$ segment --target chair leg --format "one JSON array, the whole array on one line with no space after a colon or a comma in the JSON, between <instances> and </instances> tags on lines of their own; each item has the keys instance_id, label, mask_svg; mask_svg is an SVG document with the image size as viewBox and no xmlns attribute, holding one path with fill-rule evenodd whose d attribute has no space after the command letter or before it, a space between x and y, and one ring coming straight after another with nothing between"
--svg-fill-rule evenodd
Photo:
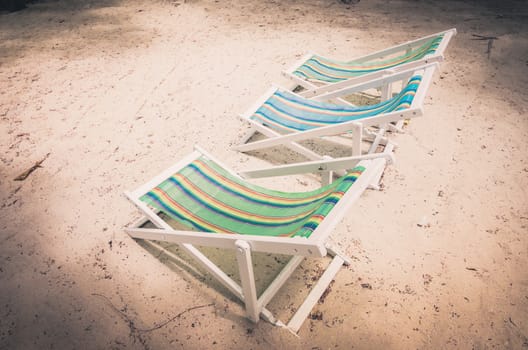
<instances>
[{"instance_id":1,"label":"chair leg","mask_svg":"<svg viewBox=\"0 0 528 350\"><path fill-rule=\"evenodd\" d=\"M324 186L325 186L333 182L333 178L334 172L332 171L322 171L321 174L321 185ZM322 157L324 160L328 160L333 159L329 156L326 155Z\"/></svg>"},{"instance_id":2,"label":"chair leg","mask_svg":"<svg viewBox=\"0 0 528 350\"><path fill-rule=\"evenodd\" d=\"M239 143L240 144L244 144L255 134L257 130L253 127L248 130L248 131L241 139Z\"/></svg>"},{"instance_id":3,"label":"chair leg","mask_svg":"<svg viewBox=\"0 0 528 350\"><path fill-rule=\"evenodd\" d=\"M358 124L355 124L353 129L352 132L352 156L357 156L361 155L361 148L362 138L363 128L361 124L357 123Z\"/></svg>"},{"instance_id":4,"label":"chair leg","mask_svg":"<svg viewBox=\"0 0 528 350\"><path fill-rule=\"evenodd\" d=\"M297 333L302 324L306 319L310 312L336 275L345 262L341 256L336 255L331 262L325 271L297 311L289 322L287 326L292 332Z\"/></svg>"},{"instance_id":5,"label":"chair leg","mask_svg":"<svg viewBox=\"0 0 528 350\"><path fill-rule=\"evenodd\" d=\"M351 261L349 257L348 257L343 253L336 247L335 246L330 244L326 244L325 246L329 255L333 257L338 256L342 259L343 259L343 265L348 266L351 264Z\"/></svg>"},{"instance_id":6,"label":"chair leg","mask_svg":"<svg viewBox=\"0 0 528 350\"><path fill-rule=\"evenodd\" d=\"M257 302L256 288L255 284L252 260L251 255L251 247L247 242L238 240L235 244L237 245L236 254L242 287L247 317L253 322L257 323L259 319L259 313Z\"/></svg>"},{"instance_id":7,"label":"chair leg","mask_svg":"<svg viewBox=\"0 0 528 350\"><path fill-rule=\"evenodd\" d=\"M388 100L391 96L392 90L392 86L390 83L386 83L388 84L383 85L381 89L381 101L385 101Z\"/></svg>"},{"instance_id":8,"label":"chair leg","mask_svg":"<svg viewBox=\"0 0 528 350\"><path fill-rule=\"evenodd\" d=\"M394 124L389 124L389 126L390 130L394 132L402 133L406 132L403 129L404 121L402 120L400 120Z\"/></svg>"},{"instance_id":9,"label":"chair leg","mask_svg":"<svg viewBox=\"0 0 528 350\"><path fill-rule=\"evenodd\" d=\"M368 154L376 153L375 152L377 148L380 144L383 138L383 136L385 132L385 126L381 127L380 127L368 151Z\"/></svg>"}]
</instances>

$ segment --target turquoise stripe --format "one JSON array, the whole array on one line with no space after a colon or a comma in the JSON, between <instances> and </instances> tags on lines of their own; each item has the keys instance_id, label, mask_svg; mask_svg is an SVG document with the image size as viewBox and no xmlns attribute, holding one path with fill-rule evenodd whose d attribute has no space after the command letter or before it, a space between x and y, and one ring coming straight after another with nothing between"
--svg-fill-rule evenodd
<instances>
[{"instance_id":1,"label":"turquoise stripe","mask_svg":"<svg viewBox=\"0 0 528 350\"><path fill-rule=\"evenodd\" d=\"M430 54L434 54L443 38L443 34L410 51L409 53L396 57L382 61L374 61L358 63L353 61L347 62L341 62L336 60L332 60L321 56L314 56L309 59L292 73L304 79L312 79L331 83L345 80L354 77L377 71L391 68L399 65L418 60ZM342 66L343 67L335 67L331 64Z\"/></svg>"},{"instance_id":2,"label":"turquoise stripe","mask_svg":"<svg viewBox=\"0 0 528 350\"><path fill-rule=\"evenodd\" d=\"M306 99L297 95L284 91L278 91L267 100L263 104L252 116L251 119L255 120L272 128L283 132L302 131L324 126L328 125L332 125L379 115L386 113L408 108L412 101L421 81L421 76L417 75L410 79L409 83L399 94L388 100L374 105L357 107L337 105Z\"/></svg>"}]
</instances>

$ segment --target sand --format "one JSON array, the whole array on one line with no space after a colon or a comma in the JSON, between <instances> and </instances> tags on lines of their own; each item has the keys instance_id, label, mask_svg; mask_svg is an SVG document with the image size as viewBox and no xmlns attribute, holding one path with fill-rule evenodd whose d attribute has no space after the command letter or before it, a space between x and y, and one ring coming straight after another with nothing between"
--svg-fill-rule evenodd
<instances>
[{"instance_id":1,"label":"sand","mask_svg":"<svg viewBox=\"0 0 528 350\"><path fill-rule=\"evenodd\" d=\"M63 1L35 3L21 12L0 14L0 349L179 349L245 349L278 348L322 349L417 348L528 348L528 166L526 154L528 147L528 10L522 1L491 2L372 0L346 5L336 1L140 1ZM134 188L190 152L197 143L238 170L299 159L279 148L248 155L230 151L247 129L237 116L273 83L286 84L280 72L310 49L342 60L454 27L458 30L426 99L425 117L412 120L404 134L395 135L397 163L386 169L382 191L367 191L333 233L333 241L354 260L352 265L339 273L323 303L313 309L322 319L307 320L296 336L262 321L256 325L245 319L243 308L231 295L194 266L128 237L122 229L140 216L122 194L124 190ZM286 320L326 259L304 264L270 309ZM273 182L275 186L301 190L316 185L312 178L302 176ZM12 180L50 153L47 159L23 181ZM488 41L472 40L474 34L496 37L488 54Z\"/></svg>"}]
</instances>

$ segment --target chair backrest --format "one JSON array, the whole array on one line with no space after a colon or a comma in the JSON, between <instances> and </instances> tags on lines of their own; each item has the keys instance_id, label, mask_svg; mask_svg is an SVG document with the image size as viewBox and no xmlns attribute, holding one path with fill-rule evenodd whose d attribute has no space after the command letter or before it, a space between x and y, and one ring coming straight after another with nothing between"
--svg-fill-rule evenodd
<instances>
[{"instance_id":1,"label":"chair backrest","mask_svg":"<svg viewBox=\"0 0 528 350\"><path fill-rule=\"evenodd\" d=\"M330 212L366 168L358 166L331 184L312 191L300 193L290 193L266 189L249 183L235 176L207 157L201 156L139 198L142 202L163 212L176 221L192 229L204 232L215 232L278 237L309 237L322 221Z\"/></svg>"},{"instance_id":2,"label":"chair backrest","mask_svg":"<svg viewBox=\"0 0 528 350\"><path fill-rule=\"evenodd\" d=\"M417 73L410 78L407 83L399 93L388 100L372 105L354 107L356 106L339 105L308 99L284 90L276 90L253 114L250 119L267 126L282 133L296 132L376 116L387 113L410 108L422 81L422 74Z\"/></svg>"},{"instance_id":3,"label":"chair backrest","mask_svg":"<svg viewBox=\"0 0 528 350\"><path fill-rule=\"evenodd\" d=\"M347 62L340 61L327 58L315 54L291 73L306 80L334 83L377 71L384 70L423 60L427 58L429 63L434 58L442 59L444 51L450 38L456 32L455 29L396 46L380 52Z\"/></svg>"}]
</instances>

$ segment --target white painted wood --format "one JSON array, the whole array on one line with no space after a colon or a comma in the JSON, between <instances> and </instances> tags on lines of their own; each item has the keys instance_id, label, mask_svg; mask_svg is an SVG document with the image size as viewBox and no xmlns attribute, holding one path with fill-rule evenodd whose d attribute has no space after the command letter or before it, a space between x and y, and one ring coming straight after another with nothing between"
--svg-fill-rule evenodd
<instances>
[{"instance_id":1,"label":"white painted wood","mask_svg":"<svg viewBox=\"0 0 528 350\"><path fill-rule=\"evenodd\" d=\"M196 248L189 244L182 244L181 247L189 254L204 268L224 286L236 296L244 302L244 297L242 292L242 288L223 271L216 265L212 262Z\"/></svg>"},{"instance_id":2,"label":"white painted wood","mask_svg":"<svg viewBox=\"0 0 528 350\"><path fill-rule=\"evenodd\" d=\"M239 151L244 152L287 144L293 141L299 141L324 136L341 134L351 130L351 126L355 123L351 122L346 122L338 124L312 129L300 132L295 132L266 139L252 142L237 146L235 149Z\"/></svg>"},{"instance_id":3,"label":"white painted wood","mask_svg":"<svg viewBox=\"0 0 528 350\"><path fill-rule=\"evenodd\" d=\"M361 155L361 151L362 137L363 127L361 123L355 122L352 126L352 156L357 156Z\"/></svg>"},{"instance_id":4,"label":"white painted wood","mask_svg":"<svg viewBox=\"0 0 528 350\"><path fill-rule=\"evenodd\" d=\"M127 196L143 212L146 217L139 220L131 227L126 228L126 232L132 237L150 240L155 240L180 243L181 248L193 257L196 261L229 290L246 304L246 311L250 319L256 323L260 316L278 326L285 326L279 321L264 307L277 292L300 263L304 256L324 256L328 253L325 244L326 239L335 226L342 218L345 212L366 188L374 173L379 172L385 163L386 159L375 159L381 155L366 155L359 158L375 160L362 160L360 164L368 167L331 211L319 225L309 238L295 237L273 237L217 233L213 233L175 230L157 214L156 210L149 207L138 198L144 191L137 191L127 192ZM295 255L262 295L260 299L257 299L251 256L251 251L259 251ZM242 283L241 287L197 249L192 244L222 248L235 249ZM322 277L335 274L333 264L337 257L344 263L344 257L337 256ZM149 220L158 227L154 229L138 227ZM193 153L194 158L201 155L212 157L198 147ZM310 303L304 302L298 315L309 311ZM337 164L344 160L325 159L326 162ZM314 289L326 289L319 285L327 282L325 277ZM294 320L293 327L300 327L300 320ZM155 186L156 181L148 181ZM389 154L383 156L389 159Z\"/></svg>"},{"instance_id":5,"label":"white painted wood","mask_svg":"<svg viewBox=\"0 0 528 350\"><path fill-rule=\"evenodd\" d=\"M295 142L290 142L282 145L298 153L303 155L309 159L315 160L316 159L322 159L322 156L299 144ZM244 120L247 122L254 128L259 132L268 137L269 138L278 137L282 136L279 133L255 121L250 119ZM233 147L234 150L239 150L241 144Z\"/></svg>"},{"instance_id":6,"label":"white painted wood","mask_svg":"<svg viewBox=\"0 0 528 350\"><path fill-rule=\"evenodd\" d=\"M278 327L285 327L285 324L276 318L275 317L268 309L264 308L261 311L260 316L262 319L271 324Z\"/></svg>"},{"instance_id":7,"label":"white painted wood","mask_svg":"<svg viewBox=\"0 0 528 350\"><path fill-rule=\"evenodd\" d=\"M381 101L386 101L392 97L391 95L392 89L392 84L390 83L386 83L388 84L384 84L381 89Z\"/></svg>"},{"instance_id":8,"label":"white painted wood","mask_svg":"<svg viewBox=\"0 0 528 350\"><path fill-rule=\"evenodd\" d=\"M408 118L422 116L422 111L418 109L409 109L382 114L377 116L367 117L362 119L321 127L300 132L291 133L248 143L234 147L234 149L243 152L283 145L290 147L286 145L291 142L300 141L319 137L343 134L352 130L359 122L365 127L398 121L398 120Z\"/></svg>"},{"instance_id":9,"label":"white painted wood","mask_svg":"<svg viewBox=\"0 0 528 350\"><path fill-rule=\"evenodd\" d=\"M336 247L335 246L330 244L326 244L325 246L326 246L328 254L333 257L338 256L340 256L343 261L343 265L348 266L351 264L351 261L349 257L348 257L344 254Z\"/></svg>"},{"instance_id":10,"label":"white painted wood","mask_svg":"<svg viewBox=\"0 0 528 350\"><path fill-rule=\"evenodd\" d=\"M297 333L303 322L304 322L308 315L329 285L345 261L338 255L336 255L319 280L317 284L313 288L301 306L288 323L287 327L296 333Z\"/></svg>"},{"instance_id":11,"label":"white painted wood","mask_svg":"<svg viewBox=\"0 0 528 350\"><path fill-rule=\"evenodd\" d=\"M386 73L387 72L380 73L378 77L357 83L353 83L352 81L346 81L338 88L331 91L325 92L310 98L319 101L326 101L334 98L348 95L359 92L365 91L369 89L378 88L388 84L410 78L412 76L419 73L424 70L434 70L439 67L437 62L425 64L418 67L413 67L409 69L399 70L398 72Z\"/></svg>"},{"instance_id":12,"label":"white painted wood","mask_svg":"<svg viewBox=\"0 0 528 350\"><path fill-rule=\"evenodd\" d=\"M390 132L404 133L403 126L405 121L404 120L400 120L394 123L389 123L388 126L388 130L392 131Z\"/></svg>"},{"instance_id":13,"label":"white painted wood","mask_svg":"<svg viewBox=\"0 0 528 350\"><path fill-rule=\"evenodd\" d=\"M310 239L302 237L275 237L231 234L212 233L189 231L182 231L171 229L133 228L127 228L126 231L131 237L142 239L156 240L177 243L189 243L195 245L216 247L226 249L235 249L235 241L241 239L251 242L253 251L268 252L273 252L279 254L321 257L326 254L323 244L314 244Z\"/></svg>"},{"instance_id":14,"label":"white painted wood","mask_svg":"<svg viewBox=\"0 0 528 350\"><path fill-rule=\"evenodd\" d=\"M432 81L433 74L438 66L436 63L434 66L427 67L424 71L420 84L413 99L412 103L411 108L422 108L426 94Z\"/></svg>"},{"instance_id":15,"label":"white painted wood","mask_svg":"<svg viewBox=\"0 0 528 350\"><path fill-rule=\"evenodd\" d=\"M305 156L309 159L315 160L316 159L322 159L322 156L295 142L285 143L284 146L292 150ZM252 120L252 122L259 126L255 126L259 132L266 136L270 138L275 137L279 137L282 135L277 132L263 125L259 124Z\"/></svg>"},{"instance_id":16,"label":"white painted wood","mask_svg":"<svg viewBox=\"0 0 528 350\"><path fill-rule=\"evenodd\" d=\"M338 102L338 104L349 106L352 107L357 107L357 106L353 104L342 98L337 98L334 100Z\"/></svg>"},{"instance_id":17,"label":"white painted wood","mask_svg":"<svg viewBox=\"0 0 528 350\"><path fill-rule=\"evenodd\" d=\"M316 55L312 52L308 52L299 59L296 61L288 68L282 71L282 73L285 77L289 77L294 74L292 73L294 72L306 62L310 59Z\"/></svg>"},{"instance_id":18,"label":"white painted wood","mask_svg":"<svg viewBox=\"0 0 528 350\"><path fill-rule=\"evenodd\" d=\"M346 173L346 169L342 168L335 170L326 170L322 172L321 173L321 186L325 186L330 184L332 183L334 179L334 175L338 176L340 177L345 175ZM329 161L334 159L330 156L327 155L323 156L323 159Z\"/></svg>"},{"instance_id":19,"label":"white painted wood","mask_svg":"<svg viewBox=\"0 0 528 350\"><path fill-rule=\"evenodd\" d=\"M299 174L312 173L320 171L333 171L354 168L361 161L382 158L386 159L388 163L393 163L393 154L384 152L382 153L369 154L363 155L338 158L330 158L319 160L269 167L241 172L244 178L259 178L290 175Z\"/></svg>"},{"instance_id":20,"label":"white painted wood","mask_svg":"<svg viewBox=\"0 0 528 350\"><path fill-rule=\"evenodd\" d=\"M424 43L432 38L436 37L442 34L446 34L456 32L455 28L440 32L426 36L390 47L386 49L383 49L361 57L356 59L352 59L351 61L356 62L362 62L384 57L401 51L404 51L408 48L416 47ZM443 56L443 49L441 52L438 48L433 56ZM443 42L446 38L444 35ZM451 37L449 35L449 40Z\"/></svg>"},{"instance_id":21,"label":"white painted wood","mask_svg":"<svg viewBox=\"0 0 528 350\"><path fill-rule=\"evenodd\" d=\"M140 197L180 170L202 155L198 152L193 152L183 158L178 162L172 166L168 168L137 189L133 191L129 191L124 193L129 197Z\"/></svg>"},{"instance_id":22,"label":"white painted wood","mask_svg":"<svg viewBox=\"0 0 528 350\"><path fill-rule=\"evenodd\" d=\"M240 298L243 298L240 286L235 282L198 250L190 244L189 240L182 240L175 243L181 243L179 246L191 256L229 290L234 294ZM148 219L150 221L158 227L157 229L147 229L136 226L125 228L125 230L132 238L137 238L170 242L170 239L164 239L167 237L162 233L166 231L174 231L170 225L159 217L155 212L151 210L148 206L144 205L145 206L138 206L144 213ZM151 231L159 233L158 235L152 235L151 238L142 237L141 231ZM137 225L143 225L147 220L141 220L135 223ZM135 205L139 204L134 201Z\"/></svg>"},{"instance_id":23,"label":"white painted wood","mask_svg":"<svg viewBox=\"0 0 528 350\"><path fill-rule=\"evenodd\" d=\"M392 158L392 162L394 165L395 161L394 154L394 150L396 149L398 145L397 144L393 142L390 142L385 145L385 148L383 153L388 154L390 154Z\"/></svg>"},{"instance_id":24,"label":"white painted wood","mask_svg":"<svg viewBox=\"0 0 528 350\"><path fill-rule=\"evenodd\" d=\"M326 186L332 183L333 176L333 172L331 171L322 171L320 177L321 175L321 184L322 186Z\"/></svg>"},{"instance_id":25,"label":"white painted wood","mask_svg":"<svg viewBox=\"0 0 528 350\"><path fill-rule=\"evenodd\" d=\"M367 153L370 154L376 153L375 152L377 148L380 144L383 137L384 132L385 134L385 129L381 128L380 128L377 133L374 140L373 140L371 145Z\"/></svg>"},{"instance_id":26,"label":"white painted wood","mask_svg":"<svg viewBox=\"0 0 528 350\"><path fill-rule=\"evenodd\" d=\"M326 217L311 234L310 239L314 239L322 245L326 244L326 240L335 227L341 220L350 208L372 182L379 172L380 170L384 169L386 162L385 158L377 158L379 159L368 160L360 162L359 165L363 165L366 169L358 178L353 185L335 205L331 212L332 215Z\"/></svg>"},{"instance_id":27,"label":"white painted wood","mask_svg":"<svg viewBox=\"0 0 528 350\"><path fill-rule=\"evenodd\" d=\"M249 119L265 102L266 101L278 90L278 86L272 86L263 94L243 113L241 115L242 118Z\"/></svg>"},{"instance_id":28,"label":"white painted wood","mask_svg":"<svg viewBox=\"0 0 528 350\"><path fill-rule=\"evenodd\" d=\"M276 294L288 279L293 273L299 265L306 257L300 256L293 256L284 268L280 272L275 278L272 282L267 288L261 295L258 300L258 308L262 308L266 306Z\"/></svg>"},{"instance_id":29,"label":"white painted wood","mask_svg":"<svg viewBox=\"0 0 528 350\"><path fill-rule=\"evenodd\" d=\"M385 49L360 57L351 60L349 61L358 63L379 58L401 51L408 50L421 44L434 37L445 34L434 54L431 54L421 59L390 68L394 73L406 69L414 69L428 63L444 61L444 52L451 39L457 32L455 28L449 30L433 34ZM302 91L301 95L305 97L313 97L345 87L352 84L357 84L374 79L386 74L387 70L383 70L352 78L345 81L334 83L328 83L320 81L322 86L310 88L306 91ZM285 76L290 76L294 74L285 72ZM299 62L298 64L295 69L299 67Z\"/></svg>"},{"instance_id":30,"label":"white painted wood","mask_svg":"<svg viewBox=\"0 0 528 350\"><path fill-rule=\"evenodd\" d=\"M244 298L244 302L246 307L246 316L252 321L256 323L258 322L260 312L258 308L256 290L252 260L251 255L251 246L245 241L237 240L235 244L236 246L236 254Z\"/></svg>"},{"instance_id":31,"label":"white painted wood","mask_svg":"<svg viewBox=\"0 0 528 350\"><path fill-rule=\"evenodd\" d=\"M268 139L240 144L232 148L239 151L244 152L283 145L311 159L321 159L322 157L316 153L297 143L296 142L312 138L336 135L352 131L356 136L353 140L353 154L360 154L362 138L362 131L357 130L357 123L361 123L365 127L390 123L397 122L406 118L417 117L421 116L424 112L419 107L425 97L425 93L430 83L432 75L437 66L436 63L426 65L424 75L410 109L381 114L377 116L368 117L353 121L322 127L300 132L291 133L283 135L262 124L250 119L251 114L246 113L242 117L254 128L268 137ZM363 84L349 86L336 91L318 96L316 99L333 99L353 93L380 86L388 86L388 90L392 82L399 81L403 79L407 79L418 72L412 70L405 70L398 73L390 74ZM253 106L250 110L255 110L259 107ZM273 93L281 88L273 88ZM385 95L390 94L385 91ZM248 141L245 137L243 141ZM269 96L269 93L264 96Z\"/></svg>"},{"instance_id":32,"label":"white painted wood","mask_svg":"<svg viewBox=\"0 0 528 350\"><path fill-rule=\"evenodd\" d=\"M251 127L241 139L240 138L239 144L244 144L252 137L254 136L257 131L255 128Z\"/></svg>"},{"instance_id":33,"label":"white painted wood","mask_svg":"<svg viewBox=\"0 0 528 350\"><path fill-rule=\"evenodd\" d=\"M165 229L172 230L172 227L160 217L158 216L158 212L152 209L139 199L139 196L131 197L129 193L125 193L131 201L148 219L150 221L159 229ZM140 229L137 227L131 227L131 229Z\"/></svg>"},{"instance_id":34,"label":"white painted wood","mask_svg":"<svg viewBox=\"0 0 528 350\"><path fill-rule=\"evenodd\" d=\"M189 244L181 244L180 247L186 252L209 273L215 278L227 289L231 292L243 302L245 299L242 291L242 287L233 280L224 272L197 249ZM276 319L271 312L264 307L260 308L262 318L273 325L284 327L285 326L281 321ZM125 231L133 231L150 220L144 216ZM164 249L165 254L173 256L172 253ZM163 249L162 247L151 242L147 241L151 244L159 247L159 249Z\"/></svg>"},{"instance_id":35,"label":"white painted wood","mask_svg":"<svg viewBox=\"0 0 528 350\"><path fill-rule=\"evenodd\" d=\"M199 276L204 276L204 273L195 266L176 254L165 248L161 245L153 241L147 240L143 240L142 243L148 245L154 249L155 249L167 256L171 259L178 262L180 264L185 266L185 268L191 271L195 274ZM157 257L158 257L162 254L158 254Z\"/></svg>"},{"instance_id":36,"label":"white painted wood","mask_svg":"<svg viewBox=\"0 0 528 350\"><path fill-rule=\"evenodd\" d=\"M394 74L405 69L413 69L417 67L422 67L425 62L417 61L398 69L389 69L372 72L342 81L319 86L313 89L300 92L299 95L300 95L306 98L313 98L323 94L331 92L345 88L350 86L363 84L370 81L381 78L387 75Z\"/></svg>"},{"instance_id":37,"label":"white painted wood","mask_svg":"<svg viewBox=\"0 0 528 350\"><path fill-rule=\"evenodd\" d=\"M457 33L457 32L456 28L453 28L453 29L446 31L443 39L439 45L436 51L438 54L442 56L442 60L444 58L443 55L446 48L453 36L454 37Z\"/></svg>"},{"instance_id":38,"label":"white painted wood","mask_svg":"<svg viewBox=\"0 0 528 350\"><path fill-rule=\"evenodd\" d=\"M241 179L240 175L236 172L230 167L226 165L223 161L220 160L198 145L195 145L194 148L204 156L215 163L221 167L226 171L233 176L238 178Z\"/></svg>"},{"instance_id":39,"label":"white painted wood","mask_svg":"<svg viewBox=\"0 0 528 350\"><path fill-rule=\"evenodd\" d=\"M393 141L389 141L388 137L379 135L379 133L377 132L372 131L364 127L363 132L363 137L365 141L374 142L374 139L375 141L378 136L380 144L384 146Z\"/></svg>"},{"instance_id":40,"label":"white painted wood","mask_svg":"<svg viewBox=\"0 0 528 350\"><path fill-rule=\"evenodd\" d=\"M306 80L296 75L292 74L287 77L296 84L294 87L295 88L296 86L300 86L307 90L311 90L314 89L318 87L319 86L315 84L308 80Z\"/></svg>"}]
</instances>

